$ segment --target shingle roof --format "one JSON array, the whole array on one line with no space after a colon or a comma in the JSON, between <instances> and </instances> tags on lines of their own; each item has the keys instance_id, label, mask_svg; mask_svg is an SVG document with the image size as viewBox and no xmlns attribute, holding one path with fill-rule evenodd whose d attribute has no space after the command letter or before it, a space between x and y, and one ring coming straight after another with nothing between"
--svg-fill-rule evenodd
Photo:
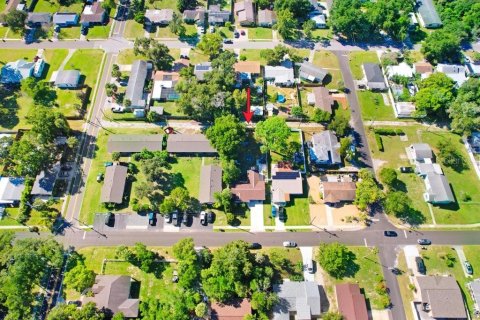
<instances>
[{"instance_id":1,"label":"shingle roof","mask_svg":"<svg viewBox=\"0 0 480 320\"><path fill-rule=\"evenodd\" d=\"M419 62L414 64L414 68L415 72L421 74L428 73L432 73L433 71L433 67L430 63L426 62Z\"/></svg>"},{"instance_id":2,"label":"shingle roof","mask_svg":"<svg viewBox=\"0 0 480 320\"><path fill-rule=\"evenodd\" d=\"M77 86L79 82L80 76L80 71L76 70L61 70L56 72L56 75L54 83L57 86Z\"/></svg>"},{"instance_id":3,"label":"shingle roof","mask_svg":"<svg viewBox=\"0 0 480 320\"><path fill-rule=\"evenodd\" d=\"M76 13L54 13L53 18L53 23L56 24L73 24L77 22L78 16Z\"/></svg>"},{"instance_id":4,"label":"shingle roof","mask_svg":"<svg viewBox=\"0 0 480 320\"><path fill-rule=\"evenodd\" d=\"M253 170L249 170L247 173L248 179L248 183L240 183L235 185L231 190L232 194L240 201L244 202L255 201L261 201L265 200L265 182L262 175L257 172Z\"/></svg>"},{"instance_id":5,"label":"shingle roof","mask_svg":"<svg viewBox=\"0 0 480 320\"><path fill-rule=\"evenodd\" d=\"M431 26L441 26L442 24L440 17L437 12L434 4L432 0L417 0L418 12L420 15L426 27Z\"/></svg>"},{"instance_id":6,"label":"shingle roof","mask_svg":"<svg viewBox=\"0 0 480 320\"><path fill-rule=\"evenodd\" d=\"M128 169L126 166L118 165L114 165L106 168L104 183L101 192L101 203L115 203L119 204L123 202L123 197L126 181Z\"/></svg>"},{"instance_id":7,"label":"shingle roof","mask_svg":"<svg viewBox=\"0 0 480 320\"><path fill-rule=\"evenodd\" d=\"M22 193L25 187L23 178L7 177L0 177L0 203L11 203L15 201L19 201Z\"/></svg>"},{"instance_id":8,"label":"shingle roof","mask_svg":"<svg viewBox=\"0 0 480 320\"><path fill-rule=\"evenodd\" d=\"M321 300L319 286L318 284L312 281L305 281L301 282L291 281L286 281L279 285L274 285L274 292L277 293L279 300L275 306L273 312L273 319L276 320L290 319L290 312L296 312L297 314L296 319L310 319L319 317L321 313Z\"/></svg>"},{"instance_id":9,"label":"shingle roof","mask_svg":"<svg viewBox=\"0 0 480 320\"><path fill-rule=\"evenodd\" d=\"M422 303L429 303L431 310L431 314L433 318L466 319L467 315L465 309L461 291L454 277L436 276L417 276L416 280L418 284Z\"/></svg>"},{"instance_id":10,"label":"shingle roof","mask_svg":"<svg viewBox=\"0 0 480 320\"><path fill-rule=\"evenodd\" d=\"M332 113L332 108L334 104L334 101L327 88L323 87L315 87L313 88L313 92L315 99L315 107L317 107L327 112Z\"/></svg>"},{"instance_id":11,"label":"shingle roof","mask_svg":"<svg viewBox=\"0 0 480 320\"><path fill-rule=\"evenodd\" d=\"M138 134L116 134L114 135L110 135L108 140L107 147L108 152L124 152L128 153L133 152L139 152L146 148L147 150L152 151L162 151L163 134L150 134L146 135Z\"/></svg>"},{"instance_id":12,"label":"shingle roof","mask_svg":"<svg viewBox=\"0 0 480 320\"><path fill-rule=\"evenodd\" d=\"M215 153L217 152L211 145L210 141L202 134L172 134L168 136L167 143L167 151L171 153Z\"/></svg>"},{"instance_id":13,"label":"shingle roof","mask_svg":"<svg viewBox=\"0 0 480 320\"><path fill-rule=\"evenodd\" d=\"M34 69L35 63L33 62L28 62L24 59L20 59L13 62L9 62L2 67L1 72L1 83L18 83L27 78L31 76Z\"/></svg>"},{"instance_id":14,"label":"shingle roof","mask_svg":"<svg viewBox=\"0 0 480 320\"><path fill-rule=\"evenodd\" d=\"M363 294L361 294L358 284L337 284L335 287L338 306L339 312L344 316L345 320L369 320L368 315L365 298Z\"/></svg>"},{"instance_id":15,"label":"shingle roof","mask_svg":"<svg viewBox=\"0 0 480 320\"><path fill-rule=\"evenodd\" d=\"M266 9L264 10L259 10L257 16L258 22L261 26L261 24L266 24L271 25L276 23L277 17L275 12L271 10Z\"/></svg>"},{"instance_id":16,"label":"shingle roof","mask_svg":"<svg viewBox=\"0 0 480 320\"><path fill-rule=\"evenodd\" d=\"M384 82L384 78L380 68L379 64L373 63L365 63L364 62L363 67L367 81L370 82Z\"/></svg>"},{"instance_id":17,"label":"shingle roof","mask_svg":"<svg viewBox=\"0 0 480 320\"><path fill-rule=\"evenodd\" d=\"M255 22L254 9L253 2L249 0L245 0L245 1L236 2L234 5L234 11L237 16L240 23L245 22Z\"/></svg>"},{"instance_id":18,"label":"shingle roof","mask_svg":"<svg viewBox=\"0 0 480 320\"><path fill-rule=\"evenodd\" d=\"M417 160L429 159L433 158L433 152L430 146L426 143L415 143L410 146L410 148L413 153L414 158Z\"/></svg>"},{"instance_id":19,"label":"shingle roof","mask_svg":"<svg viewBox=\"0 0 480 320\"><path fill-rule=\"evenodd\" d=\"M290 195L299 195L303 194L303 180L300 172L296 170L285 169L274 167L272 170L272 183L271 187L272 195L272 202L288 202L290 199Z\"/></svg>"},{"instance_id":20,"label":"shingle roof","mask_svg":"<svg viewBox=\"0 0 480 320\"><path fill-rule=\"evenodd\" d=\"M41 13L29 12L28 15L26 22L32 24L47 24L51 22L52 20L52 14L48 13Z\"/></svg>"},{"instance_id":21,"label":"shingle roof","mask_svg":"<svg viewBox=\"0 0 480 320\"><path fill-rule=\"evenodd\" d=\"M31 195L36 196L51 196L53 191L54 185L56 181L58 173L60 169L60 164L55 164L52 168L42 171L36 178L34 184L32 188Z\"/></svg>"},{"instance_id":22,"label":"shingle roof","mask_svg":"<svg viewBox=\"0 0 480 320\"><path fill-rule=\"evenodd\" d=\"M236 72L242 72L246 73L259 74L261 66L260 67L260 62L256 61L239 61L234 64L235 73Z\"/></svg>"},{"instance_id":23,"label":"shingle roof","mask_svg":"<svg viewBox=\"0 0 480 320\"><path fill-rule=\"evenodd\" d=\"M204 80L205 76L205 73L210 72L212 69L211 62L203 62L205 63L200 63L195 65L194 68L194 74L197 78L197 79L201 81Z\"/></svg>"},{"instance_id":24,"label":"shingle roof","mask_svg":"<svg viewBox=\"0 0 480 320\"><path fill-rule=\"evenodd\" d=\"M247 299L243 299L243 300L229 304L212 303L211 307L212 311L211 320L243 320L245 316L251 314L251 304Z\"/></svg>"},{"instance_id":25,"label":"shingle roof","mask_svg":"<svg viewBox=\"0 0 480 320\"><path fill-rule=\"evenodd\" d=\"M214 194L222 191L222 168L218 166L214 165L205 165L207 166L202 166L200 174L200 181L199 202L203 204L204 203L214 203L215 201Z\"/></svg>"},{"instance_id":26,"label":"shingle roof","mask_svg":"<svg viewBox=\"0 0 480 320\"><path fill-rule=\"evenodd\" d=\"M322 82L328 73L329 72L324 69L320 68L308 62L304 62L300 64L300 68L299 73L300 78L306 79L310 81L317 81Z\"/></svg>"},{"instance_id":27,"label":"shingle roof","mask_svg":"<svg viewBox=\"0 0 480 320\"><path fill-rule=\"evenodd\" d=\"M131 100L131 105L140 107L145 105L146 103L144 99L144 88L145 82L147 75L148 69L147 62L142 60L135 60L132 65L131 74L128 83L125 95L125 99Z\"/></svg>"},{"instance_id":28,"label":"shingle roof","mask_svg":"<svg viewBox=\"0 0 480 320\"><path fill-rule=\"evenodd\" d=\"M208 15L208 19L209 23L223 23L229 21L230 17L230 11L221 10L220 6L218 5L211 5L209 6Z\"/></svg>"},{"instance_id":29,"label":"shingle roof","mask_svg":"<svg viewBox=\"0 0 480 320\"><path fill-rule=\"evenodd\" d=\"M79 22L84 22L99 23L103 22L105 17L105 10L101 5L101 3L97 1L90 5L85 6L85 8L81 16L81 21Z\"/></svg>"},{"instance_id":30,"label":"shingle roof","mask_svg":"<svg viewBox=\"0 0 480 320\"><path fill-rule=\"evenodd\" d=\"M323 198L325 202L332 203L337 203L343 201L351 201L355 200L356 192L356 186L355 182L322 182L323 192Z\"/></svg>"},{"instance_id":31,"label":"shingle roof","mask_svg":"<svg viewBox=\"0 0 480 320\"><path fill-rule=\"evenodd\" d=\"M429 185L429 187L427 186L428 201L434 203L443 203L454 202L455 200L447 178L443 175L435 173L427 173L425 179L425 183Z\"/></svg>"},{"instance_id":32,"label":"shingle roof","mask_svg":"<svg viewBox=\"0 0 480 320\"><path fill-rule=\"evenodd\" d=\"M167 23L173 20L173 10L171 9L163 9L157 10L147 9L145 13L145 19L151 23Z\"/></svg>"},{"instance_id":33,"label":"shingle roof","mask_svg":"<svg viewBox=\"0 0 480 320\"><path fill-rule=\"evenodd\" d=\"M316 158L316 161L328 163L332 164L341 163L341 157L339 152L340 146L337 137L333 131L328 130L318 133L317 133L312 136L313 152Z\"/></svg>"},{"instance_id":34,"label":"shingle roof","mask_svg":"<svg viewBox=\"0 0 480 320\"><path fill-rule=\"evenodd\" d=\"M194 10L185 10L183 13L183 19L186 20L192 20L199 21L204 20L206 11L202 8L198 8Z\"/></svg>"}]
</instances>

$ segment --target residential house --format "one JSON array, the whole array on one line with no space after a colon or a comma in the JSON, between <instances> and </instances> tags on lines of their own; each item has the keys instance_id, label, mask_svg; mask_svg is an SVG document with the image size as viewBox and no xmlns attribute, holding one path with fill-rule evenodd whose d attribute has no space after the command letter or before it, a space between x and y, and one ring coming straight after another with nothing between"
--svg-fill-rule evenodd
<instances>
[{"instance_id":1,"label":"residential house","mask_svg":"<svg viewBox=\"0 0 480 320\"><path fill-rule=\"evenodd\" d=\"M172 71L173 72L178 72L184 68L189 67L190 65L189 60L185 59L178 59L173 62Z\"/></svg>"},{"instance_id":2,"label":"residential house","mask_svg":"<svg viewBox=\"0 0 480 320\"><path fill-rule=\"evenodd\" d=\"M179 96L175 89L175 85L176 85L180 77L179 72L156 71L156 72L153 78L154 83L153 84L152 99L162 101L173 101L178 100Z\"/></svg>"},{"instance_id":3,"label":"residential house","mask_svg":"<svg viewBox=\"0 0 480 320\"><path fill-rule=\"evenodd\" d=\"M42 75L44 67L44 60L36 57L33 62L28 62L24 59L20 59L16 61L7 63L2 67L0 75L0 82L5 84L10 83L19 83L23 80L27 78L32 76L39 77Z\"/></svg>"},{"instance_id":4,"label":"residential house","mask_svg":"<svg viewBox=\"0 0 480 320\"><path fill-rule=\"evenodd\" d=\"M416 165L415 171L419 176L424 177L429 173L443 174L443 172L440 165L438 164L433 162L431 158L427 158L422 161L418 161L414 164Z\"/></svg>"},{"instance_id":5,"label":"residential house","mask_svg":"<svg viewBox=\"0 0 480 320\"><path fill-rule=\"evenodd\" d=\"M6 177L0 177L0 204L16 204L20 201L22 193L25 187L24 182L25 182L24 178Z\"/></svg>"},{"instance_id":6,"label":"residential house","mask_svg":"<svg viewBox=\"0 0 480 320\"><path fill-rule=\"evenodd\" d=\"M204 8L198 8L194 10L185 10L183 13L183 20L187 23L192 24L194 23L199 26L205 26L206 14L206 12Z\"/></svg>"},{"instance_id":7,"label":"residential house","mask_svg":"<svg viewBox=\"0 0 480 320\"><path fill-rule=\"evenodd\" d=\"M161 151L163 148L163 134L114 134L109 136L107 144L107 151L111 153L118 152L128 154L133 153L140 152L145 149L152 151Z\"/></svg>"},{"instance_id":8,"label":"residential house","mask_svg":"<svg viewBox=\"0 0 480 320\"><path fill-rule=\"evenodd\" d=\"M230 304L224 304L216 302L211 304L211 311L210 320L243 320L246 316L251 314L252 311L250 302L246 299L242 299L244 300L234 302Z\"/></svg>"},{"instance_id":9,"label":"residential house","mask_svg":"<svg viewBox=\"0 0 480 320\"><path fill-rule=\"evenodd\" d=\"M404 62L401 63L397 65L390 65L386 67L386 74L388 78L389 79L391 79L395 76L405 77L408 78L413 78L414 73L414 69L411 66Z\"/></svg>"},{"instance_id":10,"label":"residential house","mask_svg":"<svg viewBox=\"0 0 480 320\"><path fill-rule=\"evenodd\" d=\"M200 186L199 197L198 199L201 204L213 204L215 201L214 194L222 191L222 167L215 165L205 165L201 167L200 178Z\"/></svg>"},{"instance_id":11,"label":"residential house","mask_svg":"<svg viewBox=\"0 0 480 320\"><path fill-rule=\"evenodd\" d=\"M365 297L360 291L359 284L345 283L343 284L336 284L335 289L339 313L343 315L344 320L369 320Z\"/></svg>"},{"instance_id":12,"label":"residential house","mask_svg":"<svg viewBox=\"0 0 480 320\"><path fill-rule=\"evenodd\" d=\"M416 5L419 16L419 20L421 25L426 28L438 28L442 26L442 22L439 15L436 10L435 6L432 0L416 0Z\"/></svg>"},{"instance_id":13,"label":"residential house","mask_svg":"<svg viewBox=\"0 0 480 320\"><path fill-rule=\"evenodd\" d=\"M71 89L76 88L79 86L80 78L80 71L76 70L60 70L52 73L50 80L57 88L66 89Z\"/></svg>"},{"instance_id":14,"label":"residential house","mask_svg":"<svg viewBox=\"0 0 480 320\"><path fill-rule=\"evenodd\" d=\"M333 205L342 202L352 202L355 200L356 192L356 183L354 182L338 181L340 182L334 181L326 181L321 183L321 190L323 197L325 203Z\"/></svg>"},{"instance_id":15,"label":"residential house","mask_svg":"<svg viewBox=\"0 0 480 320\"><path fill-rule=\"evenodd\" d=\"M418 19L416 17L414 12L410 12L408 15L409 15L410 24L409 25L409 31L415 31L415 30L418 26Z\"/></svg>"},{"instance_id":16,"label":"residential house","mask_svg":"<svg viewBox=\"0 0 480 320\"><path fill-rule=\"evenodd\" d=\"M474 308L476 311L480 311L480 278L478 278L474 280L468 283L467 282L467 287L469 290L471 296L474 303Z\"/></svg>"},{"instance_id":17,"label":"residential house","mask_svg":"<svg viewBox=\"0 0 480 320\"><path fill-rule=\"evenodd\" d=\"M425 177L424 180L426 188L426 192L424 194L424 200L433 204L446 204L451 203L455 201L451 188L447 179L443 174L439 174L435 172L428 172Z\"/></svg>"},{"instance_id":18,"label":"residential house","mask_svg":"<svg viewBox=\"0 0 480 320\"><path fill-rule=\"evenodd\" d=\"M194 74L199 81L201 81L205 80L205 75L206 73L211 71L212 69L211 62L203 62L205 63L200 63L195 65L194 68Z\"/></svg>"},{"instance_id":19,"label":"residential house","mask_svg":"<svg viewBox=\"0 0 480 320\"><path fill-rule=\"evenodd\" d=\"M115 164L106 168L104 183L101 190L101 195L100 199L102 203L110 203L121 204L123 201L123 197L127 176L128 172L128 168L125 166Z\"/></svg>"},{"instance_id":20,"label":"residential house","mask_svg":"<svg viewBox=\"0 0 480 320\"><path fill-rule=\"evenodd\" d=\"M265 192L265 183L263 175L253 170L249 170L247 173L248 181L243 183L239 183L235 185L231 188L231 192L235 200L241 202L247 202L263 201L266 199Z\"/></svg>"},{"instance_id":21,"label":"residential house","mask_svg":"<svg viewBox=\"0 0 480 320\"><path fill-rule=\"evenodd\" d=\"M277 21L277 17L275 11L267 9L263 9L265 10L260 10L257 15L258 25L261 27L272 27Z\"/></svg>"},{"instance_id":22,"label":"residential house","mask_svg":"<svg viewBox=\"0 0 480 320\"><path fill-rule=\"evenodd\" d=\"M290 87L294 85L295 79L293 65L290 60L286 60L279 66L265 66L264 71L264 78L266 82L272 83L277 86L284 87Z\"/></svg>"},{"instance_id":23,"label":"residential house","mask_svg":"<svg viewBox=\"0 0 480 320\"><path fill-rule=\"evenodd\" d=\"M381 69L379 64L375 63L363 63L362 68L364 73L366 84L367 89L374 91L383 91L387 89Z\"/></svg>"},{"instance_id":24,"label":"residential house","mask_svg":"<svg viewBox=\"0 0 480 320\"><path fill-rule=\"evenodd\" d=\"M241 26L250 26L255 24L255 18L254 5L252 1L253 0L243 0L245 1L236 2L234 5L234 13L237 18L237 23L238 21Z\"/></svg>"},{"instance_id":25,"label":"residential house","mask_svg":"<svg viewBox=\"0 0 480 320\"><path fill-rule=\"evenodd\" d=\"M17 9L21 3L22 0L9 0L7 3L7 4L3 13L8 13L19 9Z\"/></svg>"},{"instance_id":26,"label":"residential house","mask_svg":"<svg viewBox=\"0 0 480 320\"><path fill-rule=\"evenodd\" d=\"M218 5L210 5L208 11L208 21L209 25L214 25L221 26L225 24L226 22L230 20L230 11L225 10L221 10L220 6Z\"/></svg>"},{"instance_id":27,"label":"residential house","mask_svg":"<svg viewBox=\"0 0 480 320\"><path fill-rule=\"evenodd\" d=\"M167 26L173 19L173 10L171 9L161 9L159 10L147 9L145 13L145 26L147 27L151 27L156 25L163 26Z\"/></svg>"},{"instance_id":28,"label":"residential house","mask_svg":"<svg viewBox=\"0 0 480 320\"><path fill-rule=\"evenodd\" d=\"M139 299L131 299L132 279L130 276L120 275L97 275L95 279L95 283L92 288L93 297L83 297L83 304L90 302L94 302L98 309L105 309L110 311L114 314L119 313L123 313L124 317L129 318L137 318L139 314Z\"/></svg>"},{"instance_id":29,"label":"residential house","mask_svg":"<svg viewBox=\"0 0 480 320\"><path fill-rule=\"evenodd\" d=\"M128 82L124 100L124 102L128 99L131 103L129 108L136 109L141 109L145 108L146 103L146 99L145 95L144 90L145 83L151 66L146 61L142 60L135 60L133 63L130 76Z\"/></svg>"},{"instance_id":30,"label":"residential house","mask_svg":"<svg viewBox=\"0 0 480 320\"><path fill-rule=\"evenodd\" d=\"M319 29L323 29L327 28L326 17L324 14L318 14L310 16L310 20L311 20L315 23L315 27Z\"/></svg>"},{"instance_id":31,"label":"residential house","mask_svg":"<svg viewBox=\"0 0 480 320\"><path fill-rule=\"evenodd\" d=\"M245 83L249 83L256 77L260 75L261 69L260 62L256 61L239 61L234 64L234 69L236 73L237 79L237 81L241 84Z\"/></svg>"},{"instance_id":32,"label":"residential house","mask_svg":"<svg viewBox=\"0 0 480 320\"><path fill-rule=\"evenodd\" d=\"M430 63L426 62L416 62L413 67L416 74L420 74L421 78L424 79L431 75L433 72L433 67Z\"/></svg>"},{"instance_id":33,"label":"residential house","mask_svg":"<svg viewBox=\"0 0 480 320\"><path fill-rule=\"evenodd\" d=\"M272 203L279 205L279 206L284 205L290 201L292 195L303 195L303 180L300 171L291 169L288 165L286 165L279 163L272 166L271 188L272 198Z\"/></svg>"},{"instance_id":34,"label":"residential house","mask_svg":"<svg viewBox=\"0 0 480 320\"><path fill-rule=\"evenodd\" d=\"M415 161L419 161L423 162L426 158L433 159L434 156L431 148L428 144L424 143L413 143L415 144L411 144L408 148L408 153L410 154L410 158L414 160Z\"/></svg>"},{"instance_id":35,"label":"residential house","mask_svg":"<svg viewBox=\"0 0 480 320\"><path fill-rule=\"evenodd\" d=\"M294 281L284 281L282 284L274 285L273 289L278 297L278 301L273 310L273 320L288 320L292 319L305 320L316 319L320 318L321 312L321 304L320 287L316 282L310 281L304 281L300 282Z\"/></svg>"},{"instance_id":36,"label":"residential house","mask_svg":"<svg viewBox=\"0 0 480 320\"><path fill-rule=\"evenodd\" d=\"M437 72L441 72L451 79L456 82L457 86L460 87L467 79L465 66L452 64L438 64L436 70Z\"/></svg>"},{"instance_id":37,"label":"residential house","mask_svg":"<svg viewBox=\"0 0 480 320\"><path fill-rule=\"evenodd\" d=\"M33 196L45 199L52 197L53 193L54 186L59 172L61 167L59 162L57 163L50 168L42 171L37 175L35 180L30 194Z\"/></svg>"},{"instance_id":38,"label":"residential house","mask_svg":"<svg viewBox=\"0 0 480 320\"><path fill-rule=\"evenodd\" d=\"M318 67L308 62L304 62L300 64L299 75L300 79L311 82L315 82L322 83L325 78L328 74L328 71L324 69Z\"/></svg>"},{"instance_id":39,"label":"residential house","mask_svg":"<svg viewBox=\"0 0 480 320\"><path fill-rule=\"evenodd\" d=\"M90 5L86 5L81 16L80 22L84 27L88 27L93 25L97 25L105 23L107 18L107 13L103 7L101 6L102 2L97 1Z\"/></svg>"},{"instance_id":40,"label":"residential house","mask_svg":"<svg viewBox=\"0 0 480 320\"><path fill-rule=\"evenodd\" d=\"M478 61L476 61L470 58L468 58L467 57L465 67L466 65L468 75L472 77L480 77L480 60Z\"/></svg>"},{"instance_id":41,"label":"residential house","mask_svg":"<svg viewBox=\"0 0 480 320\"><path fill-rule=\"evenodd\" d=\"M341 164L340 148L340 144L336 135L333 131L327 130L322 132L314 134L311 141L313 146L309 149L310 160L318 165L336 165Z\"/></svg>"},{"instance_id":42,"label":"residential house","mask_svg":"<svg viewBox=\"0 0 480 320\"><path fill-rule=\"evenodd\" d=\"M60 27L69 27L74 26L78 24L79 16L75 13L69 13L65 12L61 13L58 12L53 14L53 24Z\"/></svg>"},{"instance_id":43,"label":"residential house","mask_svg":"<svg viewBox=\"0 0 480 320\"><path fill-rule=\"evenodd\" d=\"M201 134L169 134L167 141L167 151L170 153L174 153L178 155L197 154L216 154L217 152L212 146L210 142L205 135Z\"/></svg>"},{"instance_id":44,"label":"residential house","mask_svg":"<svg viewBox=\"0 0 480 320\"><path fill-rule=\"evenodd\" d=\"M330 94L328 89L324 87L314 87L312 91L314 91L312 93L308 93L307 96L307 101L309 105L314 105L315 107L320 109L331 114L332 112L332 108L334 105L334 100L332 96Z\"/></svg>"},{"instance_id":45,"label":"residential house","mask_svg":"<svg viewBox=\"0 0 480 320\"><path fill-rule=\"evenodd\" d=\"M43 13L29 12L26 21L27 26L31 28L37 28L49 26L52 21L52 14L48 13Z\"/></svg>"},{"instance_id":46,"label":"residential house","mask_svg":"<svg viewBox=\"0 0 480 320\"><path fill-rule=\"evenodd\" d=\"M451 319L462 320L469 318L465 309L465 305L460 288L455 278L450 276L418 276L413 279L416 287L414 299L414 305L420 319L429 320Z\"/></svg>"}]
</instances>

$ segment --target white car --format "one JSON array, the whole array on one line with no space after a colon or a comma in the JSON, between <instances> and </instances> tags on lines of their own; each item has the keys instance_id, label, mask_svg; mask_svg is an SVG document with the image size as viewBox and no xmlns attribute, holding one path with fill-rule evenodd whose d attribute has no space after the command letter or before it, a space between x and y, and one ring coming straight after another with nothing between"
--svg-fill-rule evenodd
<instances>
[{"instance_id":1,"label":"white car","mask_svg":"<svg viewBox=\"0 0 480 320\"><path fill-rule=\"evenodd\" d=\"M125 107L121 106L116 106L118 107L112 107L111 110L113 113L121 113L125 112Z\"/></svg>"},{"instance_id":2,"label":"white car","mask_svg":"<svg viewBox=\"0 0 480 320\"><path fill-rule=\"evenodd\" d=\"M284 247L295 247L297 246L296 242L292 241L284 241L283 244Z\"/></svg>"},{"instance_id":3,"label":"white car","mask_svg":"<svg viewBox=\"0 0 480 320\"><path fill-rule=\"evenodd\" d=\"M206 213L205 211L201 211L200 216L200 223L203 225L207 225Z\"/></svg>"},{"instance_id":4,"label":"white car","mask_svg":"<svg viewBox=\"0 0 480 320\"><path fill-rule=\"evenodd\" d=\"M212 33L216 32L215 31L215 27L214 26L210 26L209 28L209 32Z\"/></svg>"}]
</instances>

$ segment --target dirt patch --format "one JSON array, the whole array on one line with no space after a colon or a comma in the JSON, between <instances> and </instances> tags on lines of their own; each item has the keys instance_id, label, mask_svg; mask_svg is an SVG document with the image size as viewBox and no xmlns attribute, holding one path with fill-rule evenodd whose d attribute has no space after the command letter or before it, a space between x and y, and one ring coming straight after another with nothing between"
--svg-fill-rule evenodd
<instances>
[{"instance_id":1,"label":"dirt patch","mask_svg":"<svg viewBox=\"0 0 480 320\"><path fill-rule=\"evenodd\" d=\"M378 159L373 159L373 162L374 170L377 171L385 164L388 162L386 161L385 161Z\"/></svg>"},{"instance_id":2,"label":"dirt patch","mask_svg":"<svg viewBox=\"0 0 480 320\"><path fill-rule=\"evenodd\" d=\"M310 204L309 207L310 214L310 218L313 224L317 226L326 226L327 224L327 218L326 214L325 205L321 204Z\"/></svg>"},{"instance_id":3,"label":"dirt patch","mask_svg":"<svg viewBox=\"0 0 480 320\"><path fill-rule=\"evenodd\" d=\"M345 225L351 226L359 223L351 222L347 222L347 217L359 217L360 213L358 209L354 206L356 205L348 204L350 205L343 205L342 207L336 208L332 208L333 214L334 225L338 226Z\"/></svg>"},{"instance_id":4,"label":"dirt patch","mask_svg":"<svg viewBox=\"0 0 480 320\"><path fill-rule=\"evenodd\" d=\"M320 196L320 178L317 176L311 176L307 178L307 180L309 188L309 196L312 198L315 203L323 203L323 202Z\"/></svg>"}]
</instances>

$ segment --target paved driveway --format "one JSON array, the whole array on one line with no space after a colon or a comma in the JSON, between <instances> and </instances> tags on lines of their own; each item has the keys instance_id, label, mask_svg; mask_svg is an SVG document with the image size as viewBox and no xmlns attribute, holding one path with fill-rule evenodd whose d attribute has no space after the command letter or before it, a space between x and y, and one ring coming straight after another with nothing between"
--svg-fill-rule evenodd
<instances>
[{"instance_id":1,"label":"paved driveway","mask_svg":"<svg viewBox=\"0 0 480 320\"><path fill-rule=\"evenodd\" d=\"M264 223L263 208L263 203L261 202L257 202L253 204L249 204L250 214L251 225L251 229L249 229L253 232L258 232L265 231Z\"/></svg>"},{"instance_id":2,"label":"paved driveway","mask_svg":"<svg viewBox=\"0 0 480 320\"><path fill-rule=\"evenodd\" d=\"M415 276L418 276L419 274L417 270L415 259L415 257L420 256L420 254L416 245L408 245L403 248L405 254L407 266L413 272Z\"/></svg>"},{"instance_id":3,"label":"paved driveway","mask_svg":"<svg viewBox=\"0 0 480 320\"><path fill-rule=\"evenodd\" d=\"M304 280L307 281L315 281L315 274L312 274L307 271L307 267L310 261L311 262L313 258L313 247L299 247L302 256L303 266L303 270ZM316 268L314 268L314 271L316 271Z\"/></svg>"}]
</instances>

